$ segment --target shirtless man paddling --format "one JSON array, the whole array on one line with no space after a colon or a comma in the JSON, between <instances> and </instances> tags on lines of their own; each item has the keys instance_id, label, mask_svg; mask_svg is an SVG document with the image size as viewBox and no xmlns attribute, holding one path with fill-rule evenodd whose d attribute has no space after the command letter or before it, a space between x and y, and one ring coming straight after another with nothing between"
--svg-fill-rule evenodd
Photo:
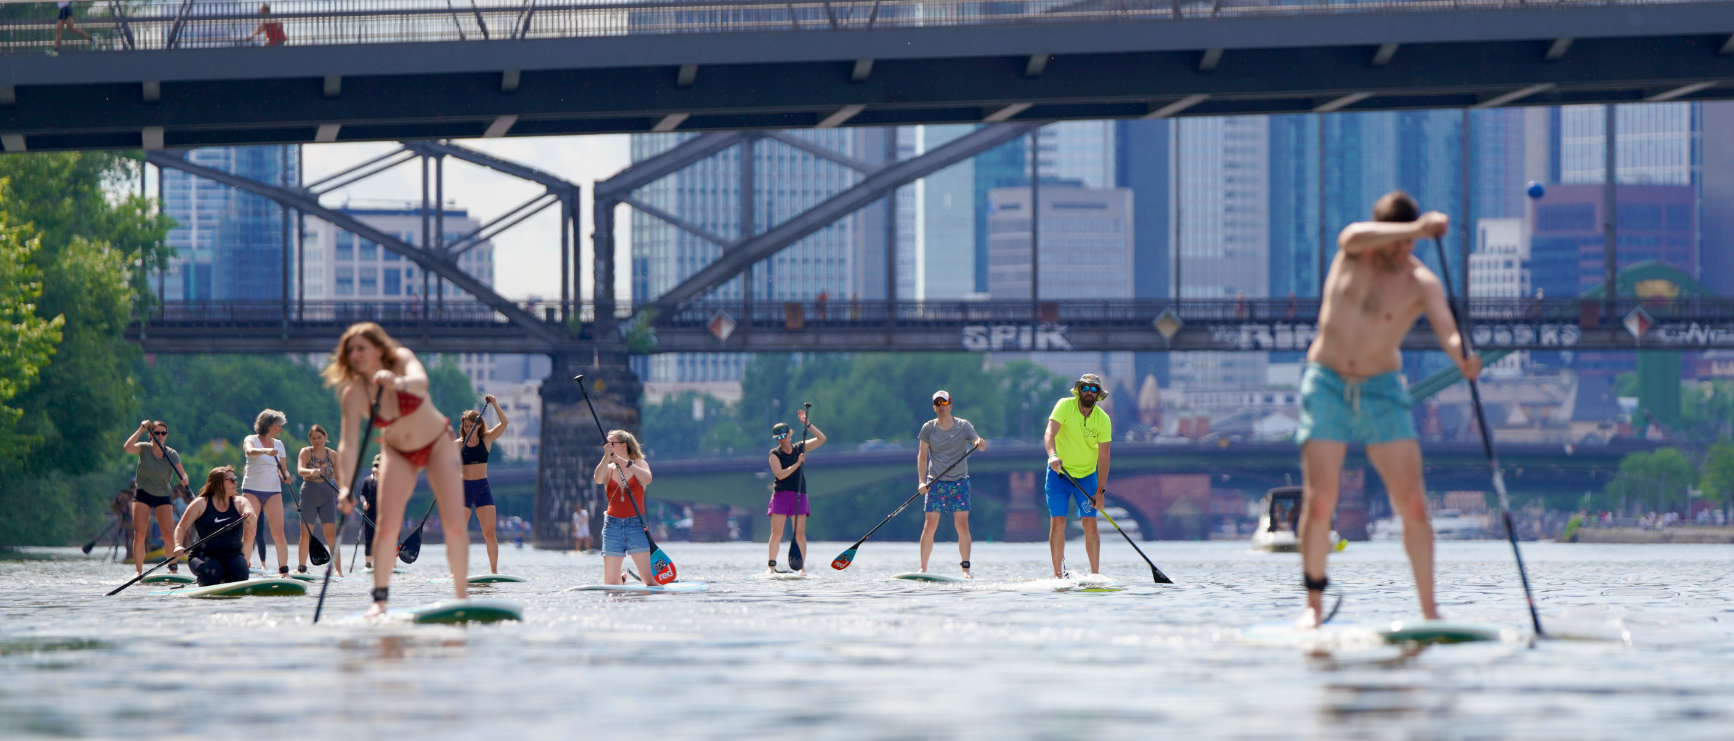
<instances>
[{"instance_id":1,"label":"shirtless man paddling","mask_svg":"<svg viewBox=\"0 0 1734 741\"><path fill-rule=\"evenodd\" d=\"M1412 401L1399 376L1401 343L1424 312L1441 345L1466 379L1476 379L1482 366L1479 358L1467 357L1439 278L1412 254L1416 239L1444 236L1449 219L1439 211L1420 214L1413 198L1396 190L1374 204L1374 221L1351 224L1339 235L1339 250L1326 278L1316 340L1312 343L1301 384L1302 416L1295 440L1301 445L1304 488L1299 540L1308 605L1300 623L1310 627L1320 624L1332 519L1337 503L1340 474L1349 442L1361 442L1387 489L1394 510L1403 520L1404 545L1410 559L1424 618L1439 619L1433 592L1433 534L1426 510L1421 455L1410 410Z\"/></svg>"}]
</instances>

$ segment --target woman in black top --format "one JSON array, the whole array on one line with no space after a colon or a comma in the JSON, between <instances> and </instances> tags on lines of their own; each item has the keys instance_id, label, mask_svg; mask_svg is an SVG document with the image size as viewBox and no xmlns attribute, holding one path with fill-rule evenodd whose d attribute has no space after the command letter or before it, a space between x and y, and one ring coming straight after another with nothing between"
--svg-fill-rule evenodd
<instances>
[{"instance_id":1,"label":"woman in black top","mask_svg":"<svg viewBox=\"0 0 1734 741\"><path fill-rule=\"evenodd\" d=\"M775 573L777 553L783 532L785 517L792 519L794 532L792 537L804 554L807 550L805 523L810 512L804 482L804 460L806 452L823 445L827 438L819 428L809 424L806 409L796 410L799 421L816 436L791 444L792 430L787 424L777 423L772 427L773 439L778 440L778 446L770 451L768 460L776 481L767 513L771 518L771 532L768 543L769 552L768 573Z\"/></svg>"},{"instance_id":2,"label":"woman in black top","mask_svg":"<svg viewBox=\"0 0 1734 741\"><path fill-rule=\"evenodd\" d=\"M484 402L493 406L498 422L492 429L487 427L479 410L466 410L462 416L460 424L459 447L466 509L474 511L485 541L491 573L498 573L498 544L496 530L496 507L487 476L487 467L490 457L492 444L503 434L509 423L494 395L485 395Z\"/></svg>"},{"instance_id":3,"label":"woman in black top","mask_svg":"<svg viewBox=\"0 0 1734 741\"><path fill-rule=\"evenodd\" d=\"M190 555L189 566L201 586L243 581L250 577L246 553L251 549L256 532L257 516L250 504L238 494L239 479L231 467L223 466L211 470L203 487L183 514L175 533L177 543L191 543L221 531L219 535L201 544ZM239 527L223 528L231 524L237 516L247 521ZM173 557L178 558L185 552L183 546L176 546Z\"/></svg>"}]
</instances>

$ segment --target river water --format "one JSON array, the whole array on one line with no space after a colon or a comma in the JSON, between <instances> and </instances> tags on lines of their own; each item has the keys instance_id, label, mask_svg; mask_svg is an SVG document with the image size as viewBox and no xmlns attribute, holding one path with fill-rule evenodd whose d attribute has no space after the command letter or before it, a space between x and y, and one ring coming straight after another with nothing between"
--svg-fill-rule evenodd
<instances>
[{"instance_id":1,"label":"river water","mask_svg":"<svg viewBox=\"0 0 1734 741\"><path fill-rule=\"evenodd\" d=\"M314 596L200 601L152 594L146 585L106 598L133 570L67 549L32 551L0 561L0 736L117 738L908 739L1279 739L1537 739L1728 738L1734 734L1734 635L1729 546L1525 544L1548 630L1577 639L1531 642L1509 546L1500 541L1439 543L1440 600L1447 617L1511 627L1505 642L1432 647L1420 652L1351 643L1307 649L1247 642L1243 627L1295 616L1300 604L1298 556L1250 553L1242 543L1142 543L1177 585L1157 587L1126 543L1104 540L1104 573L1129 582L1128 591L1102 594L1057 591L1047 577L1046 544L978 544L973 555L978 581L964 586L888 580L915 565L914 543L869 543L845 573L824 565L843 544L813 544L814 577L801 582L753 579L764 545L668 543L684 579L711 582L701 594L625 596L558 591L600 579L600 557L505 548L501 569L531 580L473 592L526 605L526 621L473 627L372 625L346 618L366 608L366 581L334 581L326 620L312 626ZM1372 624L1416 615L1406 560L1396 543L1356 543L1333 557L1333 584L1348 596L1338 621ZM394 605L406 606L448 597L443 550L431 545L393 584ZM937 570L956 573L954 545L936 546Z\"/></svg>"}]
</instances>

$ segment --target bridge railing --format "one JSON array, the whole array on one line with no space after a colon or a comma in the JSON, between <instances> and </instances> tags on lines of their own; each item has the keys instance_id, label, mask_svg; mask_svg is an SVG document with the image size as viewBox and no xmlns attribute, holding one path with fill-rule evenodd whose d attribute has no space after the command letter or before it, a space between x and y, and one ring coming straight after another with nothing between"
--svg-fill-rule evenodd
<instances>
[{"instance_id":1,"label":"bridge railing","mask_svg":"<svg viewBox=\"0 0 1734 741\"><path fill-rule=\"evenodd\" d=\"M277 324L287 321L300 324L340 325L369 321L385 324L411 324L425 321L445 325L505 326L510 320L486 304L467 301L436 302L312 301L285 304L280 301L204 300L163 302L154 306L147 319L150 323L183 326L239 326ZM559 302L524 302L520 307L550 323L559 323ZM593 314L593 306L567 306L586 322Z\"/></svg>"},{"instance_id":2,"label":"bridge railing","mask_svg":"<svg viewBox=\"0 0 1734 741\"><path fill-rule=\"evenodd\" d=\"M1161 21L1202 18L1456 10L1540 9L1580 6L1673 4L1692 0L1332 0L1311 3L1280 0L908 0L827 0L789 3L760 0L715 0L708 2L543 2L528 0L270 0L270 15L260 14L261 2L207 2L148 0L144 2L75 2L79 24L97 35L93 44L67 44L65 50L162 50L263 45L272 37L289 46L504 40L758 31L789 32L976 25L1118 21ZM57 10L54 3L8 3L0 18L0 53L37 53L52 45ZM263 23L275 24L275 30L247 39Z\"/></svg>"}]
</instances>

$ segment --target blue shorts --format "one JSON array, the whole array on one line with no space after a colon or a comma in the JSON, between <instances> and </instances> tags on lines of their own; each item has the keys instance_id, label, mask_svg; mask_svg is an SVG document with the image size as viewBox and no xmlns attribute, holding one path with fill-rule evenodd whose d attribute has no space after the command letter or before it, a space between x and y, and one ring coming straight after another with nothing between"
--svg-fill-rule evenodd
<instances>
[{"instance_id":1,"label":"blue shorts","mask_svg":"<svg viewBox=\"0 0 1734 741\"><path fill-rule=\"evenodd\" d=\"M1074 501L1078 502L1080 517L1092 518L1096 516L1096 512L1090 502L1096 490L1097 474L1094 470L1085 477L1071 477L1079 485L1075 488L1072 483L1049 467L1044 489L1050 517L1067 517L1069 505ZM1082 494L1077 487L1083 488Z\"/></svg>"},{"instance_id":2,"label":"blue shorts","mask_svg":"<svg viewBox=\"0 0 1734 741\"><path fill-rule=\"evenodd\" d=\"M272 497L282 494L280 490L269 491L251 490L242 489L242 494L250 494L260 501L261 506Z\"/></svg>"},{"instance_id":3,"label":"blue shorts","mask_svg":"<svg viewBox=\"0 0 1734 741\"><path fill-rule=\"evenodd\" d=\"M648 539L639 518L619 518L611 516L605 516L602 534L602 555L622 557L633 554L651 551Z\"/></svg>"},{"instance_id":4,"label":"blue shorts","mask_svg":"<svg viewBox=\"0 0 1734 741\"><path fill-rule=\"evenodd\" d=\"M1397 372L1389 372L1356 381L1346 379L1327 366L1309 362L1301 379L1301 417L1294 438L1298 445L1312 439L1349 443L1378 444L1418 437L1411 411L1413 402Z\"/></svg>"},{"instance_id":5,"label":"blue shorts","mask_svg":"<svg viewBox=\"0 0 1734 741\"><path fill-rule=\"evenodd\" d=\"M924 500L924 513L970 512L970 488L968 476L954 481L937 481L932 483Z\"/></svg>"},{"instance_id":6,"label":"blue shorts","mask_svg":"<svg viewBox=\"0 0 1734 741\"><path fill-rule=\"evenodd\" d=\"M488 479L481 479L477 480L463 480L465 508L477 508L487 506L495 506L495 501L491 493L491 486Z\"/></svg>"}]
</instances>

